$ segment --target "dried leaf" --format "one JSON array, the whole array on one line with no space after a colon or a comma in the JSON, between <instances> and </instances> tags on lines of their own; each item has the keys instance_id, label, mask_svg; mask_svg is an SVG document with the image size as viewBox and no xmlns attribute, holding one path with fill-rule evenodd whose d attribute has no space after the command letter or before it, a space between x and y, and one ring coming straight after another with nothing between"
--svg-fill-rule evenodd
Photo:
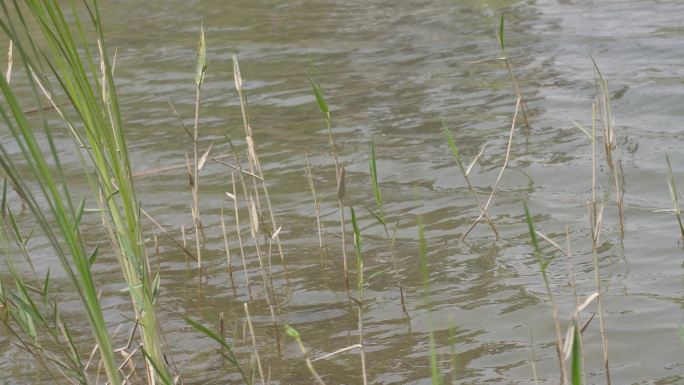
<instances>
[{"instance_id":1,"label":"dried leaf","mask_svg":"<svg viewBox=\"0 0 684 385\"><path fill-rule=\"evenodd\" d=\"M198 171L202 170L203 166L204 166L207 159L211 151L213 146L213 142L212 142L209 147L202 156L198 162Z\"/></svg>"},{"instance_id":2,"label":"dried leaf","mask_svg":"<svg viewBox=\"0 0 684 385\"><path fill-rule=\"evenodd\" d=\"M282 226L280 226L275 232L272 236L271 238L274 239L278 238L279 234L282 229Z\"/></svg>"}]
</instances>

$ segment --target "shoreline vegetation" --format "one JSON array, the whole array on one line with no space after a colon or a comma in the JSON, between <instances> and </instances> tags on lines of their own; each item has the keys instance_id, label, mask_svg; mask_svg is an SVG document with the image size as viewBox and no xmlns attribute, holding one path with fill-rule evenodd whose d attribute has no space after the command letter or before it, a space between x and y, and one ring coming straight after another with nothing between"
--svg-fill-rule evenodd
<instances>
[{"instance_id":1,"label":"shoreline vegetation","mask_svg":"<svg viewBox=\"0 0 684 385\"><path fill-rule=\"evenodd\" d=\"M346 187L346 166L338 154L333 116L315 67L306 74L327 131L330 159L328 171L335 175L336 186L317 186L307 154L304 174L309 184L301 191L310 195L317 225L316 236L321 260L340 257L343 270L340 274L350 313L355 318L354 343L325 354L315 354L305 335L282 319L280 294L289 289L288 252L279 235L288 221L275 215L267 177L260 160L237 56L233 56L233 83L240 104L245 146L237 146L229 139L203 147L200 108L207 65L205 31L201 25L197 48L195 113L192 127L186 126L173 104L169 105L192 144L192 153L176 166L133 172L114 79L116 53L107 46L97 0L67 2L28 0L25 6L3 5L0 26L10 42L7 70L0 79L0 115L14 142L0 144L0 166L3 178L1 210L3 254L0 287L0 319L14 344L31 355L44 373L56 384L182 384L183 372L168 351L157 300L160 293L159 242L167 242L195 264L202 296L207 228L202 219L202 170L212 162L228 171L221 201L220 227L226 262L226 279L235 294L237 277L241 275L250 300L242 304L243 320L229 320L220 312L218 321L210 324L193 314L180 314L189 327L186 333L205 336L213 342L217 357L229 364L225 371L226 381L269 385L274 362L265 361L256 327L268 328L273 339L268 342L279 357L295 353L314 383L325 385L327 374L317 366L340 355L356 355L359 371L356 383L372 384L374 375L363 318L368 305L367 284L381 273L389 276L400 300L397 305L410 329L412 316L395 248L400 224L415 228L423 296L421 310L428 319L428 362L421 362L432 384L467 383L461 376L455 326L450 327L448 340L437 340L432 318L429 248L422 218L401 218L385 209L374 141L369 142L368 169L371 198L367 206L351 206ZM530 257L537 263L549 307L558 366L558 379L538 379L534 347L530 352L530 377L537 383L585 384L589 373L596 384L598 374L585 370L585 345L602 347L602 383L611 384L607 326L604 314L604 282L600 271L599 250L605 229L604 210L617 212L619 235L624 236L624 178L618 150L607 83L593 58L598 93L591 110L591 128L572 122L587 138L592 151L592 200L587 204L595 285L591 292L579 293L576 288L569 229L561 243L538 231L526 202L520 202L530 240ZM505 19L502 13L497 34L502 57L493 60L504 64L515 97L504 159L495 182L486 188L475 185L470 176L485 150L484 146L473 159L465 159L447 122L442 122L445 144L480 214L460 238L463 242L476 227L489 228L493 243L502 236L490 211L510 158L515 134L535 125L505 49ZM174 169L186 169L191 200L192 228L171 229L153 218L137 198L135 179ZM90 338L78 336L60 311L60 294L53 291L50 273L41 277L33 265L29 243L33 231L18 223L16 206L28 213L63 270L88 322ZM115 256L130 299L128 321L116 337L105 313L102 289L92 270L101 255ZM368 271L358 214L371 214L384 235L391 262L380 273ZM73 141L72 154L80 159L83 174L91 194L79 199L70 188L53 135L65 127ZM569 260L569 284L575 301L572 312L561 315L554 297L561 288L552 286L547 270L557 257ZM321 189L335 189L338 221L332 241L321 217ZM106 241L94 246L85 240L83 218L98 216ZM28 109L14 91L12 72L20 72L33 94L36 105ZM668 157L669 183L674 213L684 238L676 185ZM254 319L250 314L256 300L265 302L270 319ZM599 331L600 340L587 340L582 333L590 327ZM599 184L611 186L613 193L598 195ZM256 260L259 273L250 275L247 266ZM52 127L47 117L61 119L63 127ZM242 333L229 325L242 323Z\"/></svg>"}]
</instances>

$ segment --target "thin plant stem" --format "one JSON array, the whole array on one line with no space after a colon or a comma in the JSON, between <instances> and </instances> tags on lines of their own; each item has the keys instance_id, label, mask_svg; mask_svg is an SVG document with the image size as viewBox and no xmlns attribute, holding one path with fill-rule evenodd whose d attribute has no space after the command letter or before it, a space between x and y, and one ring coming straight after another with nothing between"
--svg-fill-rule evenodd
<instances>
[{"instance_id":1,"label":"thin plant stem","mask_svg":"<svg viewBox=\"0 0 684 385\"><path fill-rule=\"evenodd\" d=\"M313 366L312 361L309 356L309 354L301 339L299 332L289 325L285 325L287 335L295 339L298 345L300 350L304 356L307 368L316 381L318 385L326 385L326 384L318 373Z\"/></svg>"},{"instance_id":2,"label":"thin plant stem","mask_svg":"<svg viewBox=\"0 0 684 385\"><path fill-rule=\"evenodd\" d=\"M358 328L360 351L361 365L363 385L368 385L366 363L366 358L364 342L364 330L363 313L364 299L363 295L364 279L364 263L362 251L362 239L354 208L350 206L352 224L354 236L354 240L356 259L357 283L357 297L356 301L358 312Z\"/></svg>"},{"instance_id":3,"label":"thin plant stem","mask_svg":"<svg viewBox=\"0 0 684 385\"><path fill-rule=\"evenodd\" d=\"M344 214L344 206L343 202L345 194L345 165L339 161L334 140L332 122L332 116L330 110L326 101L319 81L309 74L309 81L320 110L324 115L329 136L329 142L331 154L334 162L337 185L337 190L338 206L340 218L340 228L342 248L342 254L344 275L345 287L349 296L350 294L350 288L348 266L347 262L346 239L346 230Z\"/></svg>"},{"instance_id":4,"label":"thin plant stem","mask_svg":"<svg viewBox=\"0 0 684 385\"><path fill-rule=\"evenodd\" d=\"M256 338L254 330L247 303L244 303L243 305L252 342L253 351L255 355L258 369L262 384L262 385L266 385L264 373L261 362L257 347Z\"/></svg>"},{"instance_id":5,"label":"thin plant stem","mask_svg":"<svg viewBox=\"0 0 684 385\"><path fill-rule=\"evenodd\" d=\"M556 338L556 348L561 375L561 384L568 384L568 379L567 370L563 356L563 341L557 306L554 300L553 294L547 272L548 265L553 261L554 257L543 257L538 243L537 234L534 224L526 203L524 203L524 209L534 255L538 263L545 287L548 298L552 308L552 316L554 323Z\"/></svg>"},{"instance_id":6,"label":"thin plant stem","mask_svg":"<svg viewBox=\"0 0 684 385\"><path fill-rule=\"evenodd\" d=\"M241 233L239 215L238 202L238 198L236 190L235 181L235 175L231 171L232 194L225 193L232 199L234 207L235 223L236 231L240 253L245 279L245 283L247 287L250 301L254 299L250 283L248 271L246 261L243 241Z\"/></svg>"},{"instance_id":7,"label":"thin plant stem","mask_svg":"<svg viewBox=\"0 0 684 385\"><path fill-rule=\"evenodd\" d=\"M319 246L321 261L322 262L324 254L323 230L321 221L320 216L320 211L321 203L318 199L316 193L315 185L313 180L313 176L309 159L307 154L305 154L305 159L306 165L304 171L310 188L314 203L314 210L316 218L318 236L319 240Z\"/></svg>"},{"instance_id":8,"label":"thin plant stem","mask_svg":"<svg viewBox=\"0 0 684 385\"><path fill-rule=\"evenodd\" d=\"M522 99L519 96L516 101L515 111L513 117L510 131L507 146L504 162L500 170L497 178L493 186L488 199L480 215L467 230L462 237L463 240L475 227L480 222L490 206L499 184L506 169L509 161L517 118Z\"/></svg>"},{"instance_id":9,"label":"thin plant stem","mask_svg":"<svg viewBox=\"0 0 684 385\"><path fill-rule=\"evenodd\" d=\"M201 237L202 231L202 227L199 202L199 173L200 169L199 162L199 136L201 89L203 84L206 67L206 50L204 34L204 27L202 23L200 34L200 38L198 46L198 51L196 81L195 112L193 131L193 156L194 160L193 167L192 191L193 199L193 209L192 211L195 228L197 266L201 278L202 256L202 242Z\"/></svg>"},{"instance_id":10,"label":"thin plant stem","mask_svg":"<svg viewBox=\"0 0 684 385\"><path fill-rule=\"evenodd\" d=\"M228 235L226 230L223 204L223 200L221 200L221 228L223 236L225 253L226 253L226 258L227 268L230 280L230 283L234 293L236 289L233 276L232 257L230 250L228 239Z\"/></svg>"},{"instance_id":11,"label":"thin plant stem","mask_svg":"<svg viewBox=\"0 0 684 385\"><path fill-rule=\"evenodd\" d=\"M602 219L601 209L595 224L592 228L592 252L596 292L598 293L598 308L597 310L599 318L600 331L602 343L604 373L607 385L611 385L611 380L609 367L608 348L608 341L605 332L605 323L603 305L602 285L601 284L599 259L598 254L598 242L600 230L602 224L601 217Z\"/></svg>"}]
</instances>

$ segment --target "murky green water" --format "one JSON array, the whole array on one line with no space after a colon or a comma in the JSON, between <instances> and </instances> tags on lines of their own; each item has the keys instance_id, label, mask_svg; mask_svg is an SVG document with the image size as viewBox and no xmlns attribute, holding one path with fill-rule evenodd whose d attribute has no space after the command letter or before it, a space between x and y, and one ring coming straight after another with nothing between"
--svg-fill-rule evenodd
<instances>
[{"instance_id":1,"label":"murky green water","mask_svg":"<svg viewBox=\"0 0 684 385\"><path fill-rule=\"evenodd\" d=\"M671 207L666 181L665 152L671 155L675 174L684 184L682 54L684 47L683 5L677 1L608 1L604 2L538 1L150 1L143 3L125 0L102 4L110 47L118 47L116 74L136 170L140 171L181 164L193 147L167 104L172 101L189 124L193 114L195 50L200 21L206 25L209 66L201 113L202 149L215 142L216 154L228 152L224 137L229 134L237 146L244 146L239 104L233 88L231 55L238 53L257 145L267 179L289 270L289 286L276 257L273 267L280 323L296 326L315 357L356 343L356 312L349 307L342 276L334 171L324 121L315 103L304 72L315 63L333 114L338 152L348 171L346 205L357 207L364 239L364 254L368 280L365 326L370 381L377 384L429 383L428 317L419 271L416 216L423 216L429 248L434 329L445 373L449 373L449 325L456 325L457 374L461 384L531 383L533 353L541 383L557 383L552 318L530 246L521 203L526 199L541 231L563 244L566 225L569 230L578 290L584 295L594 290L587 202L591 196L591 146L570 119L590 126L592 99L596 93L590 53L595 57L611 89L620 156L625 172L625 236L622 242L607 171L600 157L600 198L606 201L601 260L612 383L675 384L684 382L684 345L676 331L683 322L683 253L674 216L653 211ZM172 244L162 239L159 261L162 277L159 307L169 350L188 384L224 384L230 380L213 344L186 326L181 313L214 325L223 311L240 344L244 317L241 304L249 299L240 261L234 260L235 292L228 277L220 225L220 206L231 181L229 169L211 162L202 176L202 213L208 239L204 256L207 282L201 295L196 270ZM502 62L473 63L500 56L495 33L500 9L506 11L508 53L530 109L531 130L516 131L510 162L490 212L503 236L496 242L485 225L478 226L466 243L458 240L479 212L452 160L441 130L441 118L450 125L465 157L470 160L486 142L487 150L471 176L484 198L502 163L516 98ZM285 338L279 357L256 259L251 256L248 269L257 298L251 305L261 355L274 381L283 384L311 384L296 344ZM183 167L138 179L144 209L176 234L191 226L191 195ZM410 324L403 318L391 267L391 256L381 228L361 206L374 206L367 163L370 138L375 138L386 216L400 223L395 250L411 316ZM124 341L130 327L128 301L114 260L104 258L98 267L112 327ZM10 383L48 383L7 335L0 335L0 379ZM358 354L346 353L316 364L329 385L360 383ZM560 255L549 269L563 321L568 318L574 304L568 279L568 259ZM329 253L321 263L313 203L303 169L305 153L309 154L322 207ZM585 332L588 383L602 383L600 338L596 319ZM51 260L37 238L32 245L44 272ZM73 315L73 329L88 340L87 321ZM76 300L64 294L64 311L79 309ZM231 252L240 255L231 232Z\"/></svg>"}]
</instances>

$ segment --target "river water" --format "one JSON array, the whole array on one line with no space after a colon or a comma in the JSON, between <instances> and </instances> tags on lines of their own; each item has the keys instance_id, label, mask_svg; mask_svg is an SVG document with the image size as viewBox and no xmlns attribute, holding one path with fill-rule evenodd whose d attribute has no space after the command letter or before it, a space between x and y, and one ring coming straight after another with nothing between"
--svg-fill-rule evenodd
<instances>
[{"instance_id":1,"label":"river water","mask_svg":"<svg viewBox=\"0 0 684 385\"><path fill-rule=\"evenodd\" d=\"M606 203L599 251L611 376L614 384L680 384L684 382L684 344L677 332L684 319L684 256L674 215L656 211L670 208L665 153L670 155L675 176L684 181L683 101L684 4L678 1L507 1L160 1L123 0L101 4L110 49L117 48L116 76L135 169L143 172L182 164L193 146L168 105L171 100L188 126L193 123L195 51L201 21L206 27L208 67L201 111L201 149L214 142L214 154L230 153L225 137L244 150L242 119L232 77L232 55L239 57L253 129L289 269L289 284L276 256L273 269L279 323L295 326L315 358L357 342L355 309L350 306L343 283L334 169L325 124L305 75L314 65L332 112L337 152L347 171L345 206L355 206L363 235L366 278L364 317L369 379L374 384L430 384L429 331L433 328L444 378L469 384L533 383L532 357L541 383L558 383L552 310L529 241L522 203L527 200L539 230L564 246L568 228L576 287L582 298L595 290L587 203L591 198L591 142L571 121L590 128L596 78L590 55L594 57L609 85L617 137L617 153L624 169L624 239L621 235L613 188L602 152L598 152L598 199ZM229 236L236 289L230 287L220 223L221 203L229 209L230 169L210 161L201 175L202 213L207 239L204 255L205 283L201 293L196 269L174 245L162 239L160 248L161 292L158 300L168 348L188 384L225 384L234 379L234 370L222 363L213 344L188 327L181 314L215 326L222 311L238 347L243 343L244 304L249 298L234 232ZM469 176L484 201L503 164L516 96L502 61L496 35L500 11L505 11L507 53L528 106L530 129L517 124L508 166L489 211L502 236L497 241L486 224L479 225L464 243L459 239L480 212L450 154L440 121L448 123L467 162L487 143L486 151ZM248 254L248 271L257 298L250 303L260 354L274 382L282 384L312 383L296 344L283 334L279 356L256 258ZM184 225L192 234L191 195L183 166L138 178L143 208L177 236ZM97 267L113 332L128 333L129 302L115 260L104 258ZM29 358L0 334L0 378L8 383L44 382ZM362 206L375 207L368 168L370 138L375 141L385 217L399 223L395 247L389 249L382 228ZM569 278L570 260L543 242L545 255L557 255L548 272L564 326L575 305ZM359 355L354 350L314 364L328 384L361 383ZM604 383L598 317L584 333L587 383ZM310 158L325 227L328 253L321 258L313 202L304 171L306 153ZM423 219L429 256L431 317L420 277L417 216ZM411 321L405 319L392 269L392 252L396 258ZM450 330L455 328L456 370L450 367ZM74 316L74 329L88 339L87 322ZM64 295L66 309L79 309L73 298ZM595 302L582 314L583 319L596 310Z\"/></svg>"}]
</instances>

